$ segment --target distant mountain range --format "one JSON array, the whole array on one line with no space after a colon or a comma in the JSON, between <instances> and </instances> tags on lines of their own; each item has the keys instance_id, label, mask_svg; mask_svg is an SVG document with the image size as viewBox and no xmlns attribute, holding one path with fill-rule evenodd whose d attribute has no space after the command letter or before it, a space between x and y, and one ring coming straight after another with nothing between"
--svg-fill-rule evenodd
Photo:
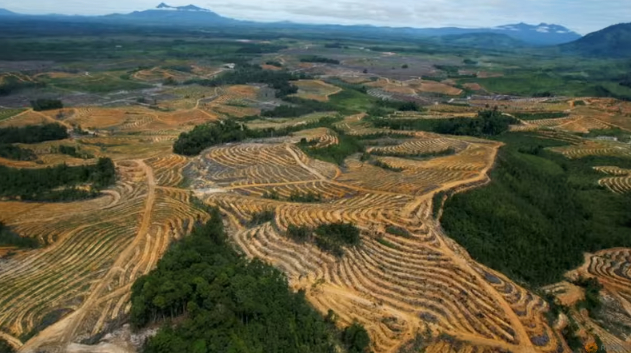
<instances>
[{"instance_id":1,"label":"distant mountain range","mask_svg":"<svg viewBox=\"0 0 631 353\"><path fill-rule=\"evenodd\" d=\"M415 37L432 37L477 34L493 34L505 36L475 36L460 40L460 42L475 42L482 40L483 47L496 41L501 46L542 45L555 45L567 43L580 39L580 35L560 25L542 23L538 25L530 25L523 23L506 25L490 28L460 28L456 27L434 28L398 28L370 26L315 25L299 24L289 22L261 23L238 20L221 16L214 12L194 5L182 6L171 6L165 3L161 3L154 9L133 12L128 14L114 14L102 16L72 16L73 20L81 19L88 21L111 22L153 25L189 27L238 26L252 26L268 28L300 28L320 31L324 34L329 34L333 32ZM27 16L0 9L0 16ZM47 17L45 16L28 16L32 17ZM454 37L450 40L458 42ZM509 38L516 40L511 42Z\"/></svg>"},{"instance_id":2,"label":"distant mountain range","mask_svg":"<svg viewBox=\"0 0 631 353\"><path fill-rule=\"evenodd\" d=\"M565 44L561 46L562 50L588 56L612 57L627 58L631 57L631 23L624 23L611 26L596 32L591 33L571 43Z\"/></svg>"}]
</instances>

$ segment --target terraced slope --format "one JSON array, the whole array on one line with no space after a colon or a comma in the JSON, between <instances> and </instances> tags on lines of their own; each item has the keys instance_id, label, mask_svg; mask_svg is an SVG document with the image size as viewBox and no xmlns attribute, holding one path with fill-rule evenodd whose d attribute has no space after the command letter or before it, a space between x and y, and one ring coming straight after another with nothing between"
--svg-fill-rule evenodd
<instances>
[{"instance_id":1,"label":"terraced slope","mask_svg":"<svg viewBox=\"0 0 631 353\"><path fill-rule=\"evenodd\" d=\"M347 159L345 169L311 159L291 144L241 144L210 148L196 160L189 171L194 178L192 185L197 195L209 204L217 206L227 215L234 241L247 256L262 258L286 272L292 287L305 290L310 301L325 315L330 308L340 316L340 326L356 320L367 326L375 352L395 352L417 336L428 334L433 337L428 351L479 352L568 352L565 346L546 323L542 315L547 305L542 299L515 284L505 277L473 261L464 250L445 235L432 216L432 197L435 192L445 190L456 191L488 182L487 172L493 163L499 144L454 140L460 149L456 155L421 161L398 158L405 170L398 174L365 164L353 157ZM308 243L296 243L284 235L290 225L314 227L340 221L353 223L362 230L362 245L347 249L343 257L337 258ZM323 201L319 203L297 203L285 201L286 196L296 192L320 193ZM397 147L402 150L443 146L444 142L418 139ZM274 221L251 227L252 215L265 210L274 210ZM272 191L278 194L279 200L263 198Z\"/></svg>"}]
</instances>

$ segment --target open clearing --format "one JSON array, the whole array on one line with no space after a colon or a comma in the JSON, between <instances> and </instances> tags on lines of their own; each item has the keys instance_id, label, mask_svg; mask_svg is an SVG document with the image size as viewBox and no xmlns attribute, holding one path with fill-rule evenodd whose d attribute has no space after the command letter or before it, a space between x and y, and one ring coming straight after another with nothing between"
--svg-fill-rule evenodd
<instances>
[{"instance_id":1,"label":"open clearing","mask_svg":"<svg viewBox=\"0 0 631 353\"><path fill-rule=\"evenodd\" d=\"M27 145L38 157L37 161L0 160L1 165L36 168L64 163L71 165L93 162L55 153L58 144L74 146L96 157L111 157L116 163L118 182L98 198L86 201L55 204L0 201L0 220L20 235L39 239L46 246L0 259L0 337L23 352L60 351L118 326L130 313L130 289L136 278L151 271L172 242L182 237L208 215L192 200L194 196L222 211L235 245L248 257L264 259L286 273L291 288L304 290L308 299L324 316L331 309L339 316L338 325L345 326L356 320L367 327L375 353L396 353L420 335L430 335L425 352L511 352L515 353L570 352L568 347L544 316L549 306L540 296L470 258L466 250L447 236L436 218L438 195L451 195L490 183L488 172L494 165L501 142L416 131L394 131L370 125L365 112L339 115L335 112L318 112L297 117L244 119L280 104L267 87L256 84L209 87L194 85L159 88L164 99L143 99L134 104L73 106L43 113L30 110L0 110L0 127L57 122L69 128L80 126L89 133L65 140ZM481 96L463 103L456 101L463 91L452 83L416 79L396 81L382 76L373 81L363 76L344 76L346 83L364 85L370 91L414 98L426 93L448 97L420 112L396 112L387 119L474 119L478 111L497 105L505 113L567 113L568 117L522 120L512 129L530 131L545 137L570 142L570 146L551 149L572 159L596 155L630 156L631 147L626 143L576 134L609 128L629 129L623 115L631 105L607 100L587 100L590 105L577 107L565 100L529 99L498 100ZM216 145L194 158L172 154L172 147L179 134L200 124L225 119L238 119L251 129L295 127L337 115L335 126L301 130L288 136ZM576 273L599 277L607 293L631 316L628 269L631 258L628 249L613 249L586 255L586 263ZM352 223L361 229L362 243L338 259L310 244L298 244L284 235L290 225L314 227L339 221ZM362 160L359 153L346 158L343 167L311 158L296 145L301 139L310 140L317 149L340 145L340 131L356 137L380 133L392 134L366 149L393 171ZM328 102L343 89L320 80L297 80L298 97ZM631 192L631 170L612 166L595 168L604 175L599 184L618 194ZM132 80L153 83L172 77L181 81L189 75L156 67L133 72ZM582 293L565 282L554 287L563 302L577 302ZM252 217L262 211L274 211L274 220L252 227ZM287 201L294 194L320 195L318 203L300 203ZM625 342L603 332L602 337L609 346L628 348ZM195 66L193 72L212 76L216 71ZM320 69L320 65L299 63L297 69ZM385 56L389 67L405 58ZM585 327L602 331L596 323L585 319ZM0 246L0 258L15 249ZM54 322L39 332L35 329L44 321ZM51 80L71 77L51 72Z\"/></svg>"}]
</instances>

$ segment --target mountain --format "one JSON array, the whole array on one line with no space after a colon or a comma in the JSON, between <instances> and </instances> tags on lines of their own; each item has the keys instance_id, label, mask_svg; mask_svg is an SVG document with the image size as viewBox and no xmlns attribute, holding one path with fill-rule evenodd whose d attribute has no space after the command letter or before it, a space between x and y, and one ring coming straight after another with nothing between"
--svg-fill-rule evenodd
<instances>
[{"instance_id":1,"label":"mountain","mask_svg":"<svg viewBox=\"0 0 631 353\"><path fill-rule=\"evenodd\" d=\"M542 23L538 25L530 25L523 23L506 25L493 28L492 33L503 33L513 38L529 43L541 45L556 45L571 42L581 38L581 35L570 30L565 27L559 25Z\"/></svg>"},{"instance_id":2,"label":"mountain","mask_svg":"<svg viewBox=\"0 0 631 353\"><path fill-rule=\"evenodd\" d=\"M288 30L303 30L312 31L321 36L330 36L350 34L371 37L412 38L424 38L457 35L480 34L494 34L503 36L472 36L464 38L447 38L445 42L451 42L455 45L462 45L466 42L475 43L476 47L484 48L499 47L517 47L525 44L534 45L556 45L571 42L580 38L580 35L560 25L542 23L538 25L529 25L524 23L512 24L489 28L462 28L454 27L432 28L390 27L380 27L368 25L356 25L352 26L303 24L283 22L265 23L238 20L222 16L210 10L193 5L181 6L171 6L163 2L153 9L142 11L137 11L127 14L114 14L102 16L73 16L72 21L83 20L90 22L123 23L138 25L151 25L189 27L238 26L247 26L251 28L258 28ZM61 20L50 16L27 16L31 18L43 18L49 20ZM6 15L0 10L0 16L7 16L12 13L8 10ZM521 42L509 42L508 37Z\"/></svg>"},{"instance_id":3,"label":"mountain","mask_svg":"<svg viewBox=\"0 0 631 353\"><path fill-rule=\"evenodd\" d=\"M17 16L20 14L15 13L5 9L0 8L0 16Z\"/></svg>"},{"instance_id":4,"label":"mountain","mask_svg":"<svg viewBox=\"0 0 631 353\"><path fill-rule=\"evenodd\" d=\"M631 23L624 23L611 26L596 32L591 33L573 42L560 46L563 51L589 56L622 58L631 56Z\"/></svg>"},{"instance_id":5,"label":"mountain","mask_svg":"<svg viewBox=\"0 0 631 353\"><path fill-rule=\"evenodd\" d=\"M181 6L177 7L170 6L164 3L161 3L154 9L142 11L137 11L127 14L113 14L100 17L107 21L130 22L137 24L156 24L164 26L172 25L177 26L207 26L231 24L236 24L241 22L230 18L223 17L212 11L198 7L194 5Z\"/></svg>"},{"instance_id":6,"label":"mountain","mask_svg":"<svg viewBox=\"0 0 631 353\"><path fill-rule=\"evenodd\" d=\"M198 7L194 5L181 6L177 7L170 6L164 3L161 3L155 8L160 9L172 10L181 11L193 11L210 12L210 10L205 9Z\"/></svg>"}]
</instances>

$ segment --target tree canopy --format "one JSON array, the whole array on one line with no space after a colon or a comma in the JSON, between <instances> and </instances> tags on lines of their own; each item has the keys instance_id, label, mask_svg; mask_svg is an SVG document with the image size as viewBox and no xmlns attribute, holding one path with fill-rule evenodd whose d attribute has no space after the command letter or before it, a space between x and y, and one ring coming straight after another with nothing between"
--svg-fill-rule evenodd
<instances>
[{"instance_id":1,"label":"tree canopy","mask_svg":"<svg viewBox=\"0 0 631 353\"><path fill-rule=\"evenodd\" d=\"M136 281L132 288L131 323L138 328L153 322L168 319L156 335L147 341L144 351L148 353L211 352L269 352L273 353L336 352L336 340L339 335L335 328L309 306L303 292L294 293L289 290L287 280L278 270L257 260L250 261L236 253L226 239L220 212L216 209L210 209L211 217L207 224L197 226L190 235L172 246L158 264L156 269ZM350 344L363 344L364 340L352 338L349 333ZM167 321L183 314L176 325Z\"/></svg>"}]
</instances>

